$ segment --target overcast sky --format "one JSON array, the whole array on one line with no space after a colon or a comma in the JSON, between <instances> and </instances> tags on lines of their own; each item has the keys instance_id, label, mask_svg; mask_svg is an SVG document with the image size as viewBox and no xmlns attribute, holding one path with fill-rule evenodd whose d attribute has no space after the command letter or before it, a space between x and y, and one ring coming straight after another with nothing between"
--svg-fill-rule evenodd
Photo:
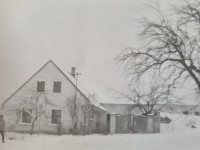
<instances>
[{"instance_id":1,"label":"overcast sky","mask_svg":"<svg viewBox=\"0 0 200 150\"><path fill-rule=\"evenodd\" d=\"M145 9L144 4L149 4L150 0L0 0L0 90L0 103L4 101L25 82L50 59L54 61L63 72L67 74L71 69L71 67L76 67L81 76L79 76L79 81L90 93L96 93L102 102L110 102L112 94L107 91L107 87L122 88L126 82L122 76L119 67L114 63L114 58L119 54L123 47L130 46L137 46L135 39L138 32L138 27L137 20L143 16L149 15L149 12ZM168 7L170 2L175 2L175 0L159 0L163 9Z\"/></svg>"}]
</instances>

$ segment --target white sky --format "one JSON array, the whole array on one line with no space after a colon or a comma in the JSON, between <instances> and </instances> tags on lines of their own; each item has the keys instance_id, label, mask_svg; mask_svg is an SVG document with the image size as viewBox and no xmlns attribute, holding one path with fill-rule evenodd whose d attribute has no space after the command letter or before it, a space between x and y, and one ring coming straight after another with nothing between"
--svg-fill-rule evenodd
<instances>
[{"instance_id":1,"label":"white sky","mask_svg":"<svg viewBox=\"0 0 200 150\"><path fill-rule=\"evenodd\" d=\"M54 61L63 72L68 73L72 67L76 67L81 76L79 76L79 82L91 93L96 93L102 102L107 102L112 101L111 94L107 91L107 87L122 88L126 82L122 76L118 66L114 63L114 59L124 46L137 46L135 39L138 25L136 21L144 15L149 15L148 11L144 9L144 5L151 2L148 0L0 0L0 87L0 104L14 92L50 59ZM165 9L173 0L160 0L161 6ZM182 0L175 0L178 2Z\"/></svg>"}]
</instances>

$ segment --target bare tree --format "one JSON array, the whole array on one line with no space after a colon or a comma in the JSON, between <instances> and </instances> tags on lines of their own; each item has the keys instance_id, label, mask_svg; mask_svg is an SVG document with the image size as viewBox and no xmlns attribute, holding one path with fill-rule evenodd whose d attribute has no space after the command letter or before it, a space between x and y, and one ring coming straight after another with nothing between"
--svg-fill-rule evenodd
<instances>
[{"instance_id":1,"label":"bare tree","mask_svg":"<svg viewBox=\"0 0 200 150\"><path fill-rule=\"evenodd\" d=\"M92 124L93 126L94 112L94 106L96 106L98 104L97 99L97 95L95 94L90 95L90 93L88 97L89 101L90 102L85 103L87 104L83 106L84 108L83 107L84 111L84 114L87 120L88 126L88 132L90 132L90 134L93 130L93 128Z\"/></svg>"},{"instance_id":2,"label":"bare tree","mask_svg":"<svg viewBox=\"0 0 200 150\"><path fill-rule=\"evenodd\" d=\"M139 21L141 29L141 31L138 36L138 40L141 42L141 46L137 48L130 47L124 48L122 52L116 57L116 61L123 66L124 70L123 74L126 76L131 78L132 83L136 83L140 82L141 78L146 75L152 75L158 77L158 76L163 78L162 82L168 84L168 87L175 87L179 85L183 85L186 80L191 79L195 82L200 91L200 82L199 78L200 68L200 47L199 43L200 39L199 29L200 21L200 2L196 0L193 4L186 1L182 6L171 6L168 14L163 14L158 3L154 3L148 6L154 13L156 15L156 19L152 20L145 17Z\"/></svg>"},{"instance_id":3,"label":"bare tree","mask_svg":"<svg viewBox=\"0 0 200 150\"><path fill-rule=\"evenodd\" d=\"M169 109L171 104L178 103L178 100L174 97L172 95L171 91L169 91L169 88L162 85L156 84L155 82L153 83L142 85L141 83L139 86L129 87L128 90L122 92L115 89L112 89L112 90L117 97L117 98L127 100L133 102L133 105L131 109L132 110L135 112L133 113L140 113L144 115L153 114L151 113L156 113L157 111L161 111L165 106L169 106L167 108ZM128 108L129 109L130 111L130 108Z\"/></svg>"},{"instance_id":4,"label":"bare tree","mask_svg":"<svg viewBox=\"0 0 200 150\"><path fill-rule=\"evenodd\" d=\"M67 108L71 118L73 126L74 134L77 134L77 129L78 119L79 121L78 115L82 108L83 111L85 120L88 125L88 132L91 132L93 130L92 125L94 113L94 107L97 103L98 105L97 101L96 94L91 95L89 94L85 97L87 97L88 101L84 101L80 98L70 97L66 99L65 104Z\"/></svg>"},{"instance_id":5,"label":"bare tree","mask_svg":"<svg viewBox=\"0 0 200 150\"><path fill-rule=\"evenodd\" d=\"M72 121L74 133L77 134L78 117L78 114L81 108L82 102L83 101L79 98L75 97L68 97L65 102L65 106L66 105L70 116Z\"/></svg>"},{"instance_id":6,"label":"bare tree","mask_svg":"<svg viewBox=\"0 0 200 150\"><path fill-rule=\"evenodd\" d=\"M46 92L37 92L37 89L35 88L28 88L28 89L25 95L27 96L20 96L15 102L12 106L13 107L15 111L14 110L15 116L17 113L18 117L21 117L21 113L23 119L23 114L24 112L28 114L29 118L26 119L30 120L31 126L31 128L30 135L34 134L33 133L35 123L41 116L45 116L46 117L49 115L47 110L48 106L50 106L55 105L48 99L47 95L49 94Z\"/></svg>"}]
</instances>

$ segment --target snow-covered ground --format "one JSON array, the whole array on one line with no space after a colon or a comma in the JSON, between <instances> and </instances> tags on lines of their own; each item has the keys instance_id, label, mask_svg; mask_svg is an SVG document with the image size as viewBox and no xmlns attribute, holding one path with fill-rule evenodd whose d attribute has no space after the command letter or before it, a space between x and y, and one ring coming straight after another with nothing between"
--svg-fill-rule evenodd
<instances>
[{"instance_id":1,"label":"snow-covered ground","mask_svg":"<svg viewBox=\"0 0 200 150\"><path fill-rule=\"evenodd\" d=\"M170 124L161 124L161 134L126 134L104 135L99 135L95 134L91 135L82 136L62 135L64 136L42 135L32 135L34 136L15 134L16 139L12 140L7 139L5 144L0 143L0 150L200 150L200 117L192 116L187 117L182 115L176 115L166 114L170 118L173 120ZM7 133L7 137L14 137L14 133ZM192 123L197 128L191 128ZM163 117L165 114L162 114Z\"/></svg>"}]
</instances>

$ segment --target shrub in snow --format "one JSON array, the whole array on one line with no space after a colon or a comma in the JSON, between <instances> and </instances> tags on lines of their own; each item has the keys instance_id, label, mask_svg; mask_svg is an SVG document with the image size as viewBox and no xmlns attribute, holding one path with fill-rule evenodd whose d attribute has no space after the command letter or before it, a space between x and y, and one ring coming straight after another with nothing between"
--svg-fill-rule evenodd
<instances>
[{"instance_id":1,"label":"shrub in snow","mask_svg":"<svg viewBox=\"0 0 200 150\"><path fill-rule=\"evenodd\" d=\"M191 128L196 128L196 126L192 125Z\"/></svg>"},{"instance_id":2,"label":"shrub in snow","mask_svg":"<svg viewBox=\"0 0 200 150\"><path fill-rule=\"evenodd\" d=\"M78 131L74 131L74 130L75 129L71 128L66 132L69 134L74 135L78 135L80 133Z\"/></svg>"},{"instance_id":3,"label":"shrub in snow","mask_svg":"<svg viewBox=\"0 0 200 150\"><path fill-rule=\"evenodd\" d=\"M171 122L173 120L167 117L161 117L160 120L161 123L166 123L167 124Z\"/></svg>"},{"instance_id":4,"label":"shrub in snow","mask_svg":"<svg viewBox=\"0 0 200 150\"><path fill-rule=\"evenodd\" d=\"M57 124L57 134L60 135L62 134L62 125L61 124Z\"/></svg>"}]
</instances>

